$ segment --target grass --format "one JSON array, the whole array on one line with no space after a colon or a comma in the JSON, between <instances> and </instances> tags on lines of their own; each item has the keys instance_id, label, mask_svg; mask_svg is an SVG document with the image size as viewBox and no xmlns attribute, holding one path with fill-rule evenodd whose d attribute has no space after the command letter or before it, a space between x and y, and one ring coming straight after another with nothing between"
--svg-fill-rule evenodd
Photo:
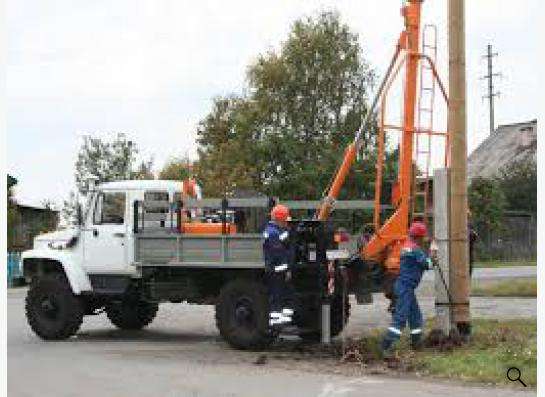
<instances>
[{"instance_id":1,"label":"grass","mask_svg":"<svg viewBox=\"0 0 545 397\"><path fill-rule=\"evenodd\" d=\"M479 261L474 263L474 268L496 268L503 267L524 266L536 266L537 262L536 260L530 260L508 261L491 260L489 261Z\"/></svg>"},{"instance_id":2,"label":"grass","mask_svg":"<svg viewBox=\"0 0 545 397\"><path fill-rule=\"evenodd\" d=\"M537 297L537 279L512 279L505 281L491 282L479 284L478 282L472 287L471 294L473 296L507 297Z\"/></svg>"},{"instance_id":3,"label":"grass","mask_svg":"<svg viewBox=\"0 0 545 397\"><path fill-rule=\"evenodd\" d=\"M530 386L535 386L537 381L537 325L535 320L514 320L508 321L486 320L473 320L473 334L471 342L466 346L447 352L424 351L415 355L413 359L415 368L427 374L443 377L499 384L507 384L511 383L506 377L506 372L509 367L516 366L521 370L523 381Z\"/></svg>"},{"instance_id":4,"label":"grass","mask_svg":"<svg viewBox=\"0 0 545 397\"><path fill-rule=\"evenodd\" d=\"M456 380L502 385L514 385L506 377L507 369L513 366L517 367L522 371L521 379L529 386L535 387L537 382L537 326L535 320L511 320L505 321L476 319L472 321L473 330L471 340L468 344L448 350L439 350L435 348L428 348L415 352L410 349L405 336L397 348L396 355L401 369L421 375ZM378 360L379 352L380 334L376 333L360 341L361 356L366 361Z\"/></svg>"}]
</instances>

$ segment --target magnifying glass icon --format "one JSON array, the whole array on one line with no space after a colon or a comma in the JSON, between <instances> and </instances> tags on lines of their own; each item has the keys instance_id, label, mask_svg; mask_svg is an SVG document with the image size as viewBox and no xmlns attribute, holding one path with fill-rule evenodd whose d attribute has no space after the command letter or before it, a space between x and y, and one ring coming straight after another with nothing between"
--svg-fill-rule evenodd
<instances>
[{"instance_id":1,"label":"magnifying glass icon","mask_svg":"<svg viewBox=\"0 0 545 397\"><path fill-rule=\"evenodd\" d=\"M507 378L511 381L515 382L518 381L525 387L527 387L527 386L521 379L521 372L519 368L515 367L510 367L507 371Z\"/></svg>"}]
</instances>

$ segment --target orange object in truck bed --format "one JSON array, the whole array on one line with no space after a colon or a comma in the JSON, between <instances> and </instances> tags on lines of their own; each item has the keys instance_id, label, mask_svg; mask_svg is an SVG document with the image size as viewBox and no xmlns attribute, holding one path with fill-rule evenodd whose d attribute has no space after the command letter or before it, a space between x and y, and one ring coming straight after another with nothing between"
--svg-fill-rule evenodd
<instances>
[{"instance_id":1,"label":"orange object in truck bed","mask_svg":"<svg viewBox=\"0 0 545 397\"><path fill-rule=\"evenodd\" d=\"M236 234L236 225L231 223L224 223L226 224L218 223L209 223L197 222L191 223L187 222L182 224L181 232L187 234L198 234L217 235L221 235L223 230L223 226L225 226L225 234Z\"/></svg>"}]
</instances>

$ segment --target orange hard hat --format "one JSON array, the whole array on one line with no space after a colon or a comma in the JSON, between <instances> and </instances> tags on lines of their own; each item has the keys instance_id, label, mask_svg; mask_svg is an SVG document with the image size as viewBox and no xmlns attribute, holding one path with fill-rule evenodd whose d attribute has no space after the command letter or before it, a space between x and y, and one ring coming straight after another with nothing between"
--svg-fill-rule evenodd
<instances>
[{"instance_id":1,"label":"orange hard hat","mask_svg":"<svg viewBox=\"0 0 545 397\"><path fill-rule=\"evenodd\" d=\"M273 207L270 214L272 220L287 221L289 220L290 216L288 207L284 206L285 205L278 204Z\"/></svg>"},{"instance_id":2,"label":"orange hard hat","mask_svg":"<svg viewBox=\"0 0 545 397\"><path fill-rule=\"evenodd\" d=\"M409 235L413 237L424 237L428 235L427 227L425 223L418 221L414 221L410 226L409 231Z\"/></svg>"}]
</instances>

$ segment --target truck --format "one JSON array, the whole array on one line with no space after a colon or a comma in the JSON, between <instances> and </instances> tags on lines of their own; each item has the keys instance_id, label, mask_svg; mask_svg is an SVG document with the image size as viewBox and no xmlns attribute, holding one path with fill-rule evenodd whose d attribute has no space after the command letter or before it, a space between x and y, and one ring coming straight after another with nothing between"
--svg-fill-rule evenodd
<instances>
[{"instance_id":1,"label":"truck","mask_svg":"<svg viewBox=\"0 0 545 397\"><path fill-rule=\"evenodd\" d=\"M155 180L135 180L110 182L90 187L84 209L79 211L76 227L46 234L36 237L33 249L22 253L22 264L24 275L30 285L26 299L26 314L29 325L38 336L47 340L66 339L77 332L85 316L105 313L113 325L121 329L141 329L153 321L161 303L166 302L215 305L217 327L222 337L232 346L242 349L263 349L273 342L281 330L269 328L268 319L268 298L262 249L263 237L258 229L245 233L237 232L232 221L233 208L241 208L249 202L262 206L265 214L272 203L270 199L201 199L183 196L183 182ZM349 294L357 292L360 302L370 302L370 292L380 290L380 284L373 288L361 268L352 266L348 250L342 248L343 240L326 222L309 219L291 221L290 243L294 250L291 283L295 291L296 307L292 329L303 338L313 340L320 339L321 306L325 299L331 304L330 333L333 337L341 332L349 317Z\"/></svg>"},{"instance_id":2,"label":"truck","mask_svg":"<svg viewBox=\"0 0 545 397\"><path fill-rule=\"evenodd\" d=\"M257 232L243 234L231 220L243 203L224 198L205 205L194 184L164 181L123 181L106 183L90 191L86 211L79 211L77 228L37 237L33 249L24 253L22 257L25 278L31 282L26 302L27 320L35 333L45 339L64 339L76 333L84 316L105 312L114 325L123 329L137 329L148 325L154 318L161 302L186 302L196 304L215 304L217 325L221 335L234 347L245 349L266 348L282 331L268 327L268 298L264 278L266 271L262 254L262 236ZM358 303L370 303L372 292L384 292L388 298L394 299L393 286L399 272L401 248L408 235L409 222L416 219L431 224L433 199L430 192L432 146L444 147L443 167L450 167L450 131L434 131L433 110L435 86L439 87L445 103L449 103L447 93L435 67L436 37L433 27L424 30L432 33L432 43L424 36L421 43L421 0L403 1L402 11L405 27L399 37L394 54L365 118L348 147L320 205L312 218L291 221L289 243L293 247L292 280L296 305L293 324L301 338L315 339L325 334L325 340L340 333L348 320L350 309L348 296L354 294ZM330 218L350 170L366 142L364 132L378 122L373 232L353 254L342 247L346 239L332 227ZM387 131L399 134L397 178L392 188L392 213L386 220L381 210L382 186ZM386 101L389 91L404 66L402 126L392 125L386 117ZM207 206L218 210L210 216L203 216ZM443 140L443 145L431 145L434 139Z\"/></svg>"}]
</instances>

